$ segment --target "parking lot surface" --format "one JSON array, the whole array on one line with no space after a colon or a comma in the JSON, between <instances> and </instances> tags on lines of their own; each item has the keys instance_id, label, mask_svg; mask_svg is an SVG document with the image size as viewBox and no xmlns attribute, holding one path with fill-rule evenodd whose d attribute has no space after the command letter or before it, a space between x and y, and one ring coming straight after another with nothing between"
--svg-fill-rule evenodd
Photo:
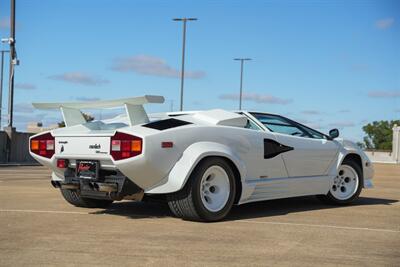
<instances>
[{"instance_id":1,"label":"parking lot surface","mask_svg":"<svg viewBox=\"0 0 400 267\"><path fill-rule=\"evenodd\" d=\"M73 207L64 201L59 192L50 185L50 171L42 167L0 167L0 266L75 265L119 266L147 265L168 266L186 265L203 266L265 266L269 265L292 266L326 265L369 266L400 266L400 165L377 164L373 189L364 190L361 196L353 205L341 207L323 205L313 197L296 198L255 203L235 207L226 221L215 223L195 223L174 218L166 205L155 203L116 202L107 209L86 209Z\"/></svg>"}]
</instances>

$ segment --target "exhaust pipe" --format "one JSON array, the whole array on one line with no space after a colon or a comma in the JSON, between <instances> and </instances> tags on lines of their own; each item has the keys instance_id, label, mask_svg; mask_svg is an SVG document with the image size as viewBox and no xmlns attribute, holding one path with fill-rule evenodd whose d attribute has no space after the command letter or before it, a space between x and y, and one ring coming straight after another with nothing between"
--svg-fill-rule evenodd
<instances>
[{"instance_id":1,"label":"exhaust pipe","mask_svg":"<svg viewBox=\"0 0 400 267\"><path fill-rule=\"evenodd\" d=\"M74 190L79 189L79 184L75 184L69 183L70 184L63 183L59 181L57 181L51 180L51 184L54 188L67 189Z\"/></svg>"},{"instance_id":2,"label":"exhaust pipe","mask_svg":"<svg viewBox=\"0 0 400 267\"><path fill-rule=\"evenodd\" d=\"M51 185L55 188L60 188L61 186L59 181L57 181L51 180Z\"/></svg>"},{"instance_id":3,"label":"exhaust pipe","mask_svg":"<svg viewBox=\"0 0 400 267\"><path fill-rule=\"evenodd\" d=\"M60 183L60 188L63 189L75 190L79 189L79 184L64 184Z\"/></svg>"},{"instance_id":4,"label":"exhaust pipe","mask_svg":"<svg viewBox=\"0 0 400 267\"><path fill-rule=\"evenodd\" d=\"M90 182L89 181L88 186L89 186L91 190L96 190L94 186L94 183Z\"/></svg>"},{"instance_id":5,"label":"exhaust pipe","mask_svg":"<svg viewBox=\"0 0 400 267\"><path fill-rule=\"evenodd\" d=\"M118 191L118 187L117 184L111 183L94 183L93 185L95 190L102 192L105 192L109 193Z\"/></svg>"},{"instance_id":6,"label":"exhaust pipe","mask_svg":"<svg viewBox=\"0 0 400 267\"><path fill-rule=\"evenodd\" d=\"M99 185L97 183L93 183L92 185L94 190L99 191Z\"/></svg>"}]
</instances>

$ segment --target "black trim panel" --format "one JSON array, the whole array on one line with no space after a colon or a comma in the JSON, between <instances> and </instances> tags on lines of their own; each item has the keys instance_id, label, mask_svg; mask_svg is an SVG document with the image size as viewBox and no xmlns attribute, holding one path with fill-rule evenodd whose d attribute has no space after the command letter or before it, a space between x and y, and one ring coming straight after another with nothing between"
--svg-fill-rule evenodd
<instances>
[{"instance_id":1,"label":"black trim panel","mask_svg":"<svg viewBox=\"0 0 400 267\"><path fill-rule=\"evenodd\" d=\"M264 139L264 157L265 159L269 159L274 157L282 153L294 150L294 148L289 146L284 145L279 143L274 140L270 139Z\"/></svg>"},{"instance_id":2,"label":"black trim panel","mask_svg":"<svg viewBox=\"0 0 400 267\"><path fill-rule=\"evenodd\" d=\"M152 129L161 130L159 131L164 130L181 126L187 125L192 123L176 119L172 118L171 119L167 119L153 122L143 125L143 127L152 128Z\"/></svg>"}]
</instances>

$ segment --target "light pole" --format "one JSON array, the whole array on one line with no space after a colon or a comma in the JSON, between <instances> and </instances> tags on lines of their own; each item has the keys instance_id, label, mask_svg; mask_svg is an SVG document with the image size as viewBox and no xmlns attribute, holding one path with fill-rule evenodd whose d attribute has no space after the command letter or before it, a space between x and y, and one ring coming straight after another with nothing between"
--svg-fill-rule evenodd
<instances>
[{"instance_id":1,"label":"light pole","mask_svg":"<svg viewBox=\"0 0 400 267\"><path fill-rule=\"evenodd\" d=\"M183 111L183 100L184 82L184 73L185 55L186 36L186 25L187 21L195 21L198 19L196 18L174 18L173 21L182 21L183 23L183 36L182 55L181 76L181 83L180 102L180 111Z\"/></svg>"},{"instance_id":2,"label":"light pole","mask_svg":"<svg viewBox=\"0 0 400 267\"><path fill-rule=\"evenodd\" d=\"M240 88L239 105L239 110L241 110L242 106L242 93L243 77L243 73L244 61L249 61L252 59L250 58L234 58L234 60L239 61L241 62L241 66L240 83Z\"/></svg>"},{"instance_id":3,"label":"light pole","mask_svg":"<svg viewBox=\"0 0 400 267\"><path fill-rule=\"evenodd\" d=\"M9 78L9 93L8 110L9 116L8 125L12 130L13 124L13 115L14 93L14 67L17 62L15 47L15 0L11 0L10 31L9 45L10 47L10 57Z\"/></svg>"},{"instance_id":4,"label":"light pole","mask_svg":"<svg viewBox=\"0 0 400 267\"><path fill-rule=\"evenodd\" d=\"M2 118L2 104L3 86L3 79L4 61L4 53L9 52L8 50L1 50L1 58L0 75L0 130L1 128L2 122L1 124Z\"/></svg>"}]
</instances>

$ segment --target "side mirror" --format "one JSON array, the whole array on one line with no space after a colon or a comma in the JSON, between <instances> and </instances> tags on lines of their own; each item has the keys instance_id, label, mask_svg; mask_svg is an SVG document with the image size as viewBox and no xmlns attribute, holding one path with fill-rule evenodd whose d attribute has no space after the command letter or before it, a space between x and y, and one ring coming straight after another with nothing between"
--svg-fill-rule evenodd
<instances>
[{"instance_id":1,"label":"side mirror","mask_svg":"<svg viewBox=\"0 0 400 267\"><path fill-rule=\"evenodd\" d=\"M338 136L339 138L339 130L335 128L336 129L331 129L329 132L329 137L333 139L337 138Z\"/></svg>"}]
</instances>

